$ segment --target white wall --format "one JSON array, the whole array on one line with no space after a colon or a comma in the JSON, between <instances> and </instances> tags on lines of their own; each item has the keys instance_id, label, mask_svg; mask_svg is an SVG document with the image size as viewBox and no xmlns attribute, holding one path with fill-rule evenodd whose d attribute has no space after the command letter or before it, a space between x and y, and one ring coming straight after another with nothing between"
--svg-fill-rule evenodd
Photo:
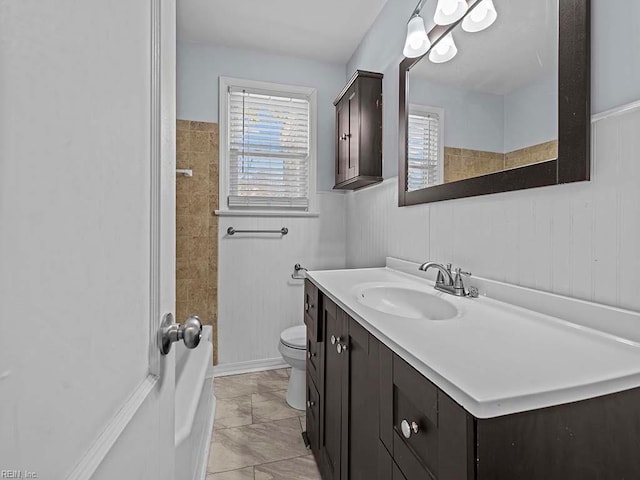
<instances>
[{"instance_id":1,"label":"white wall","mask_svg":"<svg viewBox=\"0 0 640 480\"><path fill-rule=\"evenodd\" d=\"M334 184L334 135L334 120L335 112L332 102L345 84L345 65L323 63L310 60L205 44L178 42L177 53L177 119L212 122L218 123L219 117L218 101L219 77L224 76L317 88L318 114L318 141L317 184L318 190L330 191Z\"/></svg>"},{"instance_id":2,"label":"white wall","mask_svg":"<svg viewBox=\"0 0 640 480\"><path fill-rule=\"evenodd\" d=\"M302 324L303 281L291 279L294 264L299 263L310 269L342 268L346 265L345 254L345 195L323 193L318 195L320 217L316 218L282 218L220 217L219 228L218 345L219 343L219 364L233 364L256 360L281 358L277 348L281 331L288 327ZM229 237L225 232L230 225L238 229L279 229L284 226L289 229L288 235L255 235L239 234Z\"/></svg>"},{"instance_id":3,"label":"white wall","mask_svg":"<svg viewBox=\"0 0 640 480\"><path fill-rule=\"evenodd\" d=\"M504 153L558 139L558 89L557 72L554 71L519 89L504 96Z\"/></svg>"},{"instance_id":4,"label":"white wall","mask_svg":"<svg viewBox=\"0 0 640 480\"><path fill-rule=\"evenodd\" d=\"M318 194L319 217L292 218L238 217L219 217L218 287L218 325L219 365L227 365L258 360L281 358L277 348L280 333L284 328L302 323L302 281L292 281L293 264L300 263L309 268L341 268L345 266L345 195L341 192L329 193L334 184L334 108L332 102L345 84L345 66L212 45L179 42L177 54L177 118L218 123L219 77L224 76L311 87L317 88L318 116L317 187L322 193ZM290 233L284 237L269 235L260 237L244 235L226 236L226 230L230 225L238 229L278 229L286 225Z\"/></svg>"},{"instance_id":5,"label":"white wall","mask_svg":"<svg viewBox=\"0 0 640 480\"><path fill-rule=\"evenodd\" d=\"M592 112L600 112L638 100L640 96L640 61L638 61L640 49L640 2L633 0L592 0Z\"/></svg>"},{"instance_id":6,"label":"white wall","mask_svg":"<svg viewBox=\"0 0 640 480\"><path fill-rule=\"evenodd\" d=\"M637 206L640 202L639 139L640 113L636 112L602 121L595 126L592 181L402 208L397 207L396 184L392 182L347 195L347 262L350 267L383 265L385 256L391 254L417 261L428 259L458 263L481 276L634 309L640 309L640 276L636 267L640 262L637 246L640 242L640 227ZM636 60L640 46L640 5L636 2L593 0L592 54L594 111L602 111L640 98L640 63ZM398 69L407 19L414 5L406 0L391 1L387 4L349 63L347 73L358 67L385 72L384 95L385 100L383 167L386 177L397 171L398 117Z\"/></svg>"},{"instance_id":7,"label":"white wall","mask_svg":"<svg viewBox=\"0 0 640 480\"><path fill-rule=\"evenodd\" d=\"M436 106L445 109L444 141L446 146L505 153L557 139L558 124L557 119L558 98L557 87L557 72L552 72L515 91L505 95L498 95L467 90L436 83L427 79L409 75L409 102L423 105Z\"/></svg>"},{"instance_id":8,"label":"white wall","mask_svg":"<svg viewBox=\"0 0 640 480\"><path fill-rule=\"evenodd\" d=\"M640 218L638 214L640 169L640 137L640 110L622 116L599 121L594 128L593 181L401 208L397 207L397 179L390 179L381 185L349 194L347 198L347 262L349 267L382 266L386 255L417 261L436 260L462 266L479 276L640 311L640 249Z\"/></svg>"},{"instance_id":9,"label":"white wall","mask_svg":"<svg viewBox=\"0 0 640 480\"><path fill-rule=\"evenodd\" d=\"M409 103L439 107L445 109L444 136L444 146L462 148L502 153L505 141L504 134L504 96L461 89L444 85L419 77L410 74Z\"/></svg>"}]
</instances>

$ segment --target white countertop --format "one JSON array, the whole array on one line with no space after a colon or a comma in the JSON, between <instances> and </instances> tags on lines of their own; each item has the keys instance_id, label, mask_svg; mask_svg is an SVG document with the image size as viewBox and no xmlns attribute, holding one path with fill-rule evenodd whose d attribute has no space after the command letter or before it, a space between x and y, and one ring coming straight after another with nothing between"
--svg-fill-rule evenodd
<instances>
[{"instance_id":1,"label":"white countertop","mask_svg":"<svg viewBox=\"0 0 640 480\"><path fill-rule=\"evenodd\" d=\"M435 291L432 281L386 267L382 268L308 272L308 277L325 294L387 346L405 360L477 418L488 418L587 399L640 386L640 344L631 339L537 312L481 295L478 299L461 298ZM440 296L454 305L464 314L453 319L437 321L403 318L379 312L357 301L354 286L371 282L399 284ZM611 316L622 315L627 324L640 326L640 314L593 304L594 312L601 316L611 309ZM533 291L541 303L547 294L551 305L560 298L569 303L564 307L568 311L573 300L527 289L522 289L530 298ZM589 313L587 302L579 302L579 311ZM601 323L606 323L608 318L600 318Z\"/></svg>"}]
</instances>

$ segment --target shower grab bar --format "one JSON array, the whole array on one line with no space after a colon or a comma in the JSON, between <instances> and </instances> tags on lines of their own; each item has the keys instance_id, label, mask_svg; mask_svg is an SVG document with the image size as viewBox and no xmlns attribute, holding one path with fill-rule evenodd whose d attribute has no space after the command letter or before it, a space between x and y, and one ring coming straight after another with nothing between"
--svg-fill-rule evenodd
<instances>
[{"instance_id":1,"label":"shower grab bar","mask_svg":"<svg viewBox=\"0 0 640 480\"><path fill-rule=\"evenodd\" d=\"M284 227L278 230L237 230L230 226L227 230L227 234L231 236L237 233L271 233L284 235L288 235L288 228Z\"/></svg>"}]
</instances>

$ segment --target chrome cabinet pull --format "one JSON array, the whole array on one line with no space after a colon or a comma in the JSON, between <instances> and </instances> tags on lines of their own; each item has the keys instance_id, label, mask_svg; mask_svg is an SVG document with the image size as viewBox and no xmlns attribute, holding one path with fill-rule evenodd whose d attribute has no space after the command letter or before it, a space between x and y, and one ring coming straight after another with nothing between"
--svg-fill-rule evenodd
<instances>
[{"instance_id":1,"label":"chrome cabinet pull","mask_svg":"<svg viewBox=\"0 0 640 480\"><path fill-rule=\"evenodd\" d=\"M403 419L401 423L401 429L403 436L407 439L411 438L412 433L416 434L419 432L419 428L418 424L414 421L412 421L410 425L406 419Z\"/></svg>"},{"instance_id":2,"label":"chrome cabinet pull","mask_svg":"<svg viewBox=\"0 0 640 480\"><path fill-rule=\"evenodd\" d=\"M178 324L174 322L173 313L169 313L164 316L163 321L158 331L158 344L162 355L166 355L170 352L172 344L177 341L182 340L188 349L196 348L200 342L202 333L202 325L198 316L190 316L184 324Z\"/></svg>"},{"instance_id":3,"label":"chrome cabinet pull","mask_svg":"<svg viewBox=\"0 0 640 480\"><path fill-rule=\"evenodd\" d=\"M315 402L313 401L307 401L307 408L311 408L311 407L315 406Z\"/></svg>"},{"instance_id":4,"label":"chrome cabinet pull","mask_svg":"<svg viewBox=\"0 0 640 480\"><path fill-rule=\"evenodd\" d=\"M336 347L338 355L344 352L348 349L348 346L346 344L342 344L338 343L337 347Z\"/></svg>"},{"instance_id":5,"label":"chrome cabinet pull","mask_svg":"<svg viewBox=\"0 0 640 480\"><path fill-rule=\"evenodd\" d=\"M308 302L305 302L304 306L305 312L308 312L310 308L310 306Z\"/></svg>"},{"instance_id":6,"label":"chrome cabinet pull","mask_svg":"<svg viewBox=\"0 0 640 480\"><path fill-rule=\"evenodd\" d=\"M342 340L341 339L340 337L335 337L333 334L330 338L331 344L334 345L335 345L337 341L338 343Z\"/></svg>"}]
</instances>

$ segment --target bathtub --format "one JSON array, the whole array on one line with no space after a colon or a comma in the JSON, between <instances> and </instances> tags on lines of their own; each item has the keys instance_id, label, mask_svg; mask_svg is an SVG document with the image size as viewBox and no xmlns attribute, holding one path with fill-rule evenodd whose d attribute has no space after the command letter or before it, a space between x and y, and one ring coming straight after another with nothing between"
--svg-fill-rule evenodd
<instances>
[{"instance_id":1,"label":"bathtub","mask_svg":"<svg viewBox=\"0 0 640 480\"><path fill-rule=\"evenodd\" d=\"M182 342L176 342L175 409L175 471L181 480L205 480L215 411L215 398L213 390L212 345L212 326L203 326L201 343L194 350L188 350Z\"/></svg>"}]
</instances>

